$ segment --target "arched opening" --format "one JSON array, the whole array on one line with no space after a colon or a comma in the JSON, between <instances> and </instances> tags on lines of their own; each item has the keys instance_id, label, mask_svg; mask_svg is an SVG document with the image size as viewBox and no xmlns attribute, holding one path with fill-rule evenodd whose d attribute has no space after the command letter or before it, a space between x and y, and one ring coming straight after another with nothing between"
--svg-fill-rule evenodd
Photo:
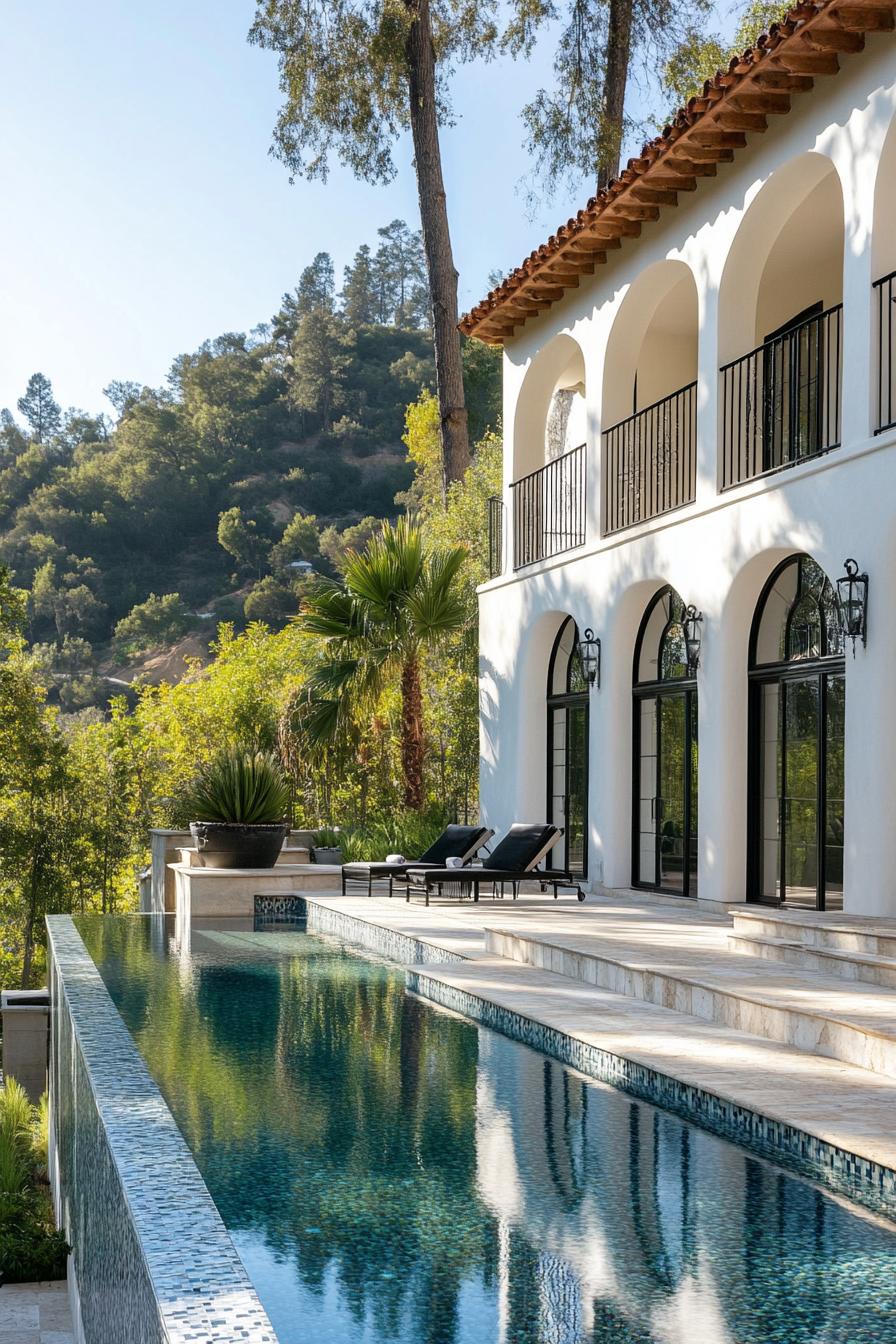
<instances>
[{"instance_id":1,"label":"arched opening","mask_svg":"<svg viewBox=\"0 0 896 1344\"><path fill-rule=\"evenodd\" d=\"M683 262L669 261L650 267L639 276L624 299L610 333L605 364L601 417L604 428L604 524L606 532L614 532L692 501L694 497L696 470L696 396L698 329L698 297L692 272Z\"/></svg>"},{"instance_id":2,"label":"arched opening","mask_svg":"<svg viewBox=\"0 0 896 1344\"><path fill-rule=\"evenodd\" d=\"M694 670L688 664L684 625L686 609L682 598L668 585L654 595L644 614L636 641L633 674L633 753L634 757L633 880L634 886L693 897L697 895L697 690Z\"/></svg>"},{"instance_id":3,"label":"arched opening","mask_svg":"<svg viewBox=\"0 0 896 1344\"><path fill-rule=\"evenodd\" d=\"M586 377L583 353L577 341L564 333L552 339L533 359L522 383L514 417L514 481L518 480L586 442Z\"/></svg>"},{"instance_id":4,"label":"arched opening","mask_svg":"<svg viewBox=\"0 0 896 1344\"><path fill-rule=\"evenodd\" d=\"M879 162L875 190L872 243L872 258L874 281L873 303L877 372L875 418L875 428L879 432L896 424L896 347L894 328L896 316L896 227L896 118L888 132Z\"/></svg>"},{"instance_id":5,"label":"arched opening","mask_svg":"<svg viewBox=\"0 0 896 1344\"><path fill-rule=\"evenodd\" d=\"M831 160L810 152L775 172L750 206L734 240L724 270L719 299L719 346L721 359L722 487L732 486L759 475L783 469L839 445L840 438L844 213L841 183Z\"/></svg>"},{"instance_id":6,"label":"arched opening","mask_svg":"<svg viewBox=\"0 0 896 1344\"><path fill-rule=\"evenodd\" d=\"M757 605L751 633L749 659L750 699L748 900L819 909L843 909L845 678L844 645L836 596L830 581L815 560L805 554L788 557L771 575Z\"/></svg>"},{"instance_id":7,"label":"arched opening","mask_svg":"<svg viewBox=\"0 0 896 1344\"><path fill-rule=\"evenodd\" d=\"M548 821L564 830L562 841L552 852L548 863L582 877L587 876L587 857L589 694L578 652L578 627L571 616L563 621L554 642L549 661L546 694L547 720L547 767Z\"/></svg>"},{"instance_id":8,"label":"arched opening","mask_svg":"<svg viewBox=\"0 0 896 1344\"><path fill-rule=\"evenodd\" d=\"M579 546L585 541L585 464L587 417L584 356L579 345L572 337L562 334L554 338L534 359L522 384L515 411L513 435L513 544L515 569Z\"/></svg>"}]
</instances>

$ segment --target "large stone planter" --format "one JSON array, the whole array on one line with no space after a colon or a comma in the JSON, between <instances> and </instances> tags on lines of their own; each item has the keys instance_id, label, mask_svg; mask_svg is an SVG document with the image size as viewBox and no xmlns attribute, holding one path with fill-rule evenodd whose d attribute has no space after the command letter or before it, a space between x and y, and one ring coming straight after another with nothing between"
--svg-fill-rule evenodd
<instances>
[{"instance_id":1,"label":"large stone planter","mask_svg":"<svg viewBox=\"0 0 896 1344\"><path fill-rule=\"evenodd\" d=\"M310 852L311 862L314 864L342 865L342 853L340 848L332 847L312 847Z\"/></svg>"},{"instance_id":2,"label":"large stone planter","mask_svg":"<svg viewBox=\"0 0 896 1344\"><path fill-rule=\"evenodd\" d=\"M273 868L289 829L286 823L250 825L212 822L191 822L190 830L195 846L199 853L202 866L211 868L264 869Z\"/></svg>"}]
</instances>

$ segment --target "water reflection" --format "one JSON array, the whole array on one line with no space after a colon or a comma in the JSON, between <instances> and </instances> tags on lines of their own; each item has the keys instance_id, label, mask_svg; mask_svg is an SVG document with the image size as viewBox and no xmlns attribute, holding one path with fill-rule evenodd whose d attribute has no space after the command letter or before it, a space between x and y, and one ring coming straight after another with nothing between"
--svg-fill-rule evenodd
<instances>
[{"instance_id":1,"label":"water reflection","mask_svg":"<svg viewBox=\"0 0 896 1344\"><path fill-rule=\"evenodd\" d=\"M895 1234L889 1226L834 1202L822 1192L669 1115L575 1075L533 1051L404 994L402 972L303 934L194 928L188 950L148 919L107 918L78 921L111 991L178 1121L284 1344L330 1344L350 1338L360 1344L818 1344L869 1344L896 1338Z\"/></svg>"}]
</instances>

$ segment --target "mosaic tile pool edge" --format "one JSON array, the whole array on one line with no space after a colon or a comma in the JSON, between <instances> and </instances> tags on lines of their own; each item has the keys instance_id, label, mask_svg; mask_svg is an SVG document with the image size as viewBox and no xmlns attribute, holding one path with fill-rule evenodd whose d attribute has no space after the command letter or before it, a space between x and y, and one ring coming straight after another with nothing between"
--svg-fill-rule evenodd
<instances>
[{"instance_id":1,"label":"mosaic tile pool edge","mask_svg":"<svg viewBox=\"0 0 896 1344\"><path fill-rule=\"evenodd\" d=\"M409 990L555 1058L582 1073L666 1109L752 1151L813 1180L834 1192L896 1220L896 1172L787 1125L588 1043L411 968L405 973Z\"/></svg>"},{"instance_id":2,"label":"mosaic tile pool edge","mask_svg":"<svg viewBox=\"0 0 896 1344\"><path fill-rule=\"evenodd\" d=\"M50 1081L56 1203L72 1242L85 1344L278 1344L275 1333L182 1136L69 916L47 918L50 967L52 1035Z\"/></svg>"},{"instance_id":3,"label":"mosaic tile pool edge","mask_svg":"<svg viewBox=\"0 0 896 1344\"><path fill-rule=\"evenodd\" d=\"M317 903L313 899L307 901L308 932L327 934L358 943L390 959L406 965L445 964L462 964L468 959L459 954L442 948L437 945L381 926Z\"/></svg>"}]
</instances>

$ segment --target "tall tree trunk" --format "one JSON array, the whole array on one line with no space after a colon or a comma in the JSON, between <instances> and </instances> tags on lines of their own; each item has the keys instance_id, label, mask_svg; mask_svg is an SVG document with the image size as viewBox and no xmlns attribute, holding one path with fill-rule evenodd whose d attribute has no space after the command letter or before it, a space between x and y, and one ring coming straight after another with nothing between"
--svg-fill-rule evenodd
<instances>
[{"instance_id":1,"label":"tall tree trunk","mask_svg":"<svg viewBox=\"0 0 896 1344\"><path fill-rule=\"evenodd\" d=\"M23 934L23 954L22 971L20 984L22 989L29 988L35 947L35 926L37 915L38 889L41 864L36 852L37 846L40 842L32 826L33 847L29 869L25 922Z\"/></svg>"},{"instance_id":2,"label":"tall tree trunk","mask_svg":"<svg viewBox=\"0 0 896 1344\"><path fill-rule=\"evenodd\" d=\"M633 0L610 0L607 36L606 57L597 170L597 190L602 190L618 173L623 133L625 96L631 56L631 43Z\"/></svg>"},{"instance_id":3,"label":"tall tree trunk","mask_svg":"<svg viewBox=\"0 0 896 1344\"><path fill-rule=\"evenodd\" d=\"M409 111L413 140L421 222L431 302L437 390L439 404L443 478L443 488L462 477L471 460L463 382L460 338L458 328L457 272L454 265L442 171L436 102L435 62L430 19L429 0L403 0L411 19L405 46L408 72Z\"/></svg>"},{"instance_id":4,"label":"tall tree trunk","mask_svg":"<svg viewBox=\"0 0 896 1344\"><path fill-rule=\"evenodd\" d=\"M424 746L423 735L423 706L419 663L416 655L410 655L403 664L401 674L401 752L405 789L404 803L407 809L420 811L424 803L423 765Z\"/></svg>"}]
</instances>

